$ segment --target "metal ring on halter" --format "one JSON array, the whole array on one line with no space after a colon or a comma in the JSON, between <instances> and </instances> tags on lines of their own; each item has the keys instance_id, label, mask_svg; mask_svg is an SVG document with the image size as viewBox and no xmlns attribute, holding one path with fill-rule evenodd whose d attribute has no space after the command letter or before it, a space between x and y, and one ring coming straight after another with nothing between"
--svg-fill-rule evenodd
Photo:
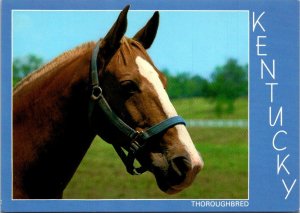
<instances>
[{"instance_id":1,"label":"metal ring on halter","mask_svg":"<svg viewBox=\"0 0 300 213\"><path fill-rule=\"evenodd\" d=\"M102 94L102 90L100 86L94 86L92 90L92 92L91 99L94 100L98 100Z\"/></svg>"}]
</instances>

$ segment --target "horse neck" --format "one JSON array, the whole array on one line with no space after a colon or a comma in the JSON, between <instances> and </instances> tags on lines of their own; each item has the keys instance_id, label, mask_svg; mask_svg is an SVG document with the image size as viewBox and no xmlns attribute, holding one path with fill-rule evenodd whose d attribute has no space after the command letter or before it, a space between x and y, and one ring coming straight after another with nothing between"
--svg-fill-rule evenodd
<instances>
[{"instance_id":1,"label":"horse neck","mask_svg":"<svg viewBox=\"0 0 300 213\"><path fill-rule=\"evenodd\" d=\"M81 56L81 57L68 62L56 70L46 75L35 84L31 84L14 95L14 184L22 189L19 197L56 198L61 196L64 189L70 180L95 136L89 127L88 118L88 108L89 96L88 92L89 74L91 51ZM18 190L14 189L14 195L18 196ZM24 112L24 107L27 108Z\"/></svg>"}]
</instances>

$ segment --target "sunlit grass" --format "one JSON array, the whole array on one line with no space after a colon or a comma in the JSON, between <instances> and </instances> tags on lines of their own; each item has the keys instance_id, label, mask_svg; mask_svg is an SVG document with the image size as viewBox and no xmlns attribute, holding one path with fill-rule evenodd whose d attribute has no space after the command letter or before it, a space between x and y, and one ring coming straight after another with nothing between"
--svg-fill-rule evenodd
<instances>
[{"instance_id":1,"label":"sunlit grass","mask_svg":"<svg viewBox=\"0 0 300 213\"><path fill-rule=\"evenodd\" d=\"M186 119L248 119L248 101L246 97L245 98L241 98L237 99L234 103L234 109L235 109L233 113L229 114L224 113L219 117L216 116L214 109L214 102L208 100L203 98L197 98L179 99L171 100L174 105L179 115Z\"/></svg>"},{"instance_id":2,"label":"sunlit grass","mask_svg":"<svg viewBox=\"0 0 300 213\"><path fill-rule=\"evenodd\" d=\"M114 150L112 146L97 138L93 143L73 178L64 193L64 198L88 199L91 198L105 199L132 198L163 198L167 199L178 198L247 198L248 190L248 161L247 130L235 128L218 129L214 128L191 128L189 131L197 148L201 153L205 162L205 166L203 170L197 177L192 186L180 193L171 196L165 194L159 190L152 174L148 172L140 176L132 176L127 173L124 166Z\"/></svg>"}]
</instances>

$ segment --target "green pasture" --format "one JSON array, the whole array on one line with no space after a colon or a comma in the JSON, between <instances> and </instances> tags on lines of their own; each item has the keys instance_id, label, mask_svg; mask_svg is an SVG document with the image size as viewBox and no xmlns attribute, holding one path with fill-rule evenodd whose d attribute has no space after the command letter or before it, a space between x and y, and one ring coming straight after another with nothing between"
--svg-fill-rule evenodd
<instances>
[{"instance_id":1,"label":"green pasture","mask_svg":"<svg viewBox=\"0 0 300 213\"><path fill-rule=\"evenodd\" d=\"M184 191L174 195L168 195L160 191L156 184L154 176L148 172L140 176L132 176L127 173L125 168L112 146L103 141L98 137L95 139L68 186L64 192L64 199L153 199L172 199L176 198L201 199L229 199L236 198L240 199L248 197L248 130L241 128L206 128L194 127L188 129L197 148L201 153L205 163L204 169L200 172L192 185ZM211 103L203 99L195 99L177 100L173 102L179 114L188 119L215 119ZM236 111L230 115L224 115L229 119L247 119L247 99L241 99L236 102Z\"/></svg>"},{"instance_id":2,"label":"green pasture","mask_svg":"<svg viewBox=\"0 0 300 213\"><path fill-rule=\"evenodd\" d=\"M221 117L217 117L214 110L214 102L206 99L204 98L194 98L180 99L176 99L172 101L179 115L180 115L186 119L248 119L248 101L246 97L245 98L241 98L237 99L234 103L234 112L230 114L222 113Z\"/></svg>"}]
</instances>

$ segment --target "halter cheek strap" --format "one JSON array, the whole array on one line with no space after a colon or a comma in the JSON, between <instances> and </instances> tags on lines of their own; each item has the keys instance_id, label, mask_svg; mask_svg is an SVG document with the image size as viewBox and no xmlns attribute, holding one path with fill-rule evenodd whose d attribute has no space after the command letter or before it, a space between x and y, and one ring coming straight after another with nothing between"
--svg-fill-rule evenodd
<instances>
[{"instance_id":1,"label":"halter cheek strap","mask_svg":"<svg viewBox=\"0 0 300 213\"><path fill-rule=\"evenodd\" d=\"M90 102L89 107L89 119L91 124L91 120L95 105L96 107L97 105L106 116L109 122L112 124L130 140L130 143L127 149L128 153L127 156L123 149L119 146L114 144L113 146L116 151L120 157L126 167L128 173L134 175L138 175L148 170L142 166L138 168L133 167L134 161L139 153L143 150L147 142L151 138L158 135L163 132L172 127L176 125L181 124L185 125L185 122L182 117L178 116L171 117L141 132L135 130L128 125L119 117L115 114L107 102L105 98L102 93L102 89L99 85L97 63L97 57L99 52L100 40L93 51L92 59L91 64L91 79L92 93Z\"/></svg>"}]
</instances>

